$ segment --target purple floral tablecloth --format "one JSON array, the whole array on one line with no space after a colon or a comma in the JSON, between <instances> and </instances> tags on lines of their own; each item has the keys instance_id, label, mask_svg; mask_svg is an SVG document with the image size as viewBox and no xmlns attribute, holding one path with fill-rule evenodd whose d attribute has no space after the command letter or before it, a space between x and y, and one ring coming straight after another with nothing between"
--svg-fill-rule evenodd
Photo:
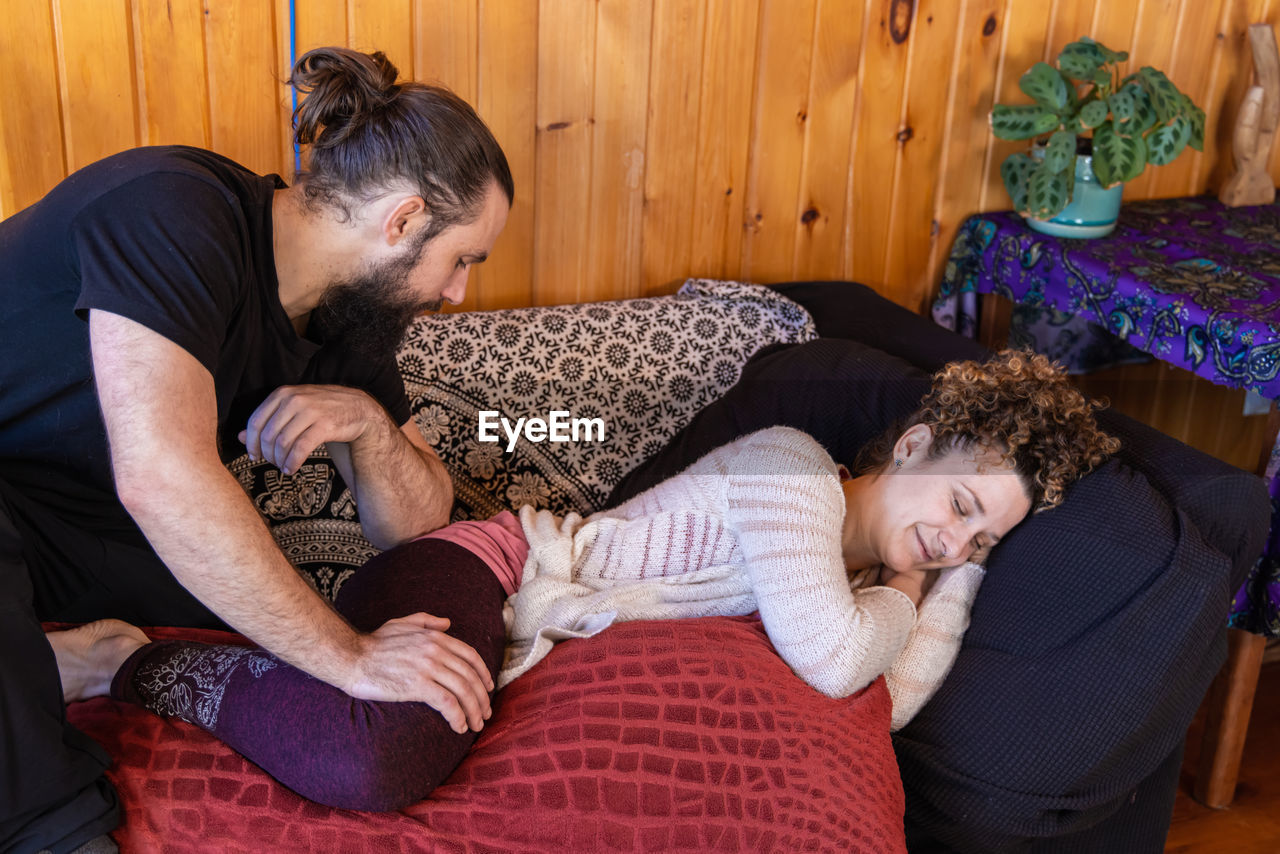
<instances>
[{"instance_id":1,"label":"purple floral tablecloth","mask_svg":"<svg viewBox=\"0 0 1280 854\"><path fill-rule=\"evenodd\" d=\"M1094 241L1061 239L1031 231L1014 211L974 215L961 224L932 314L942 324L972 336L973 294L995 293L1059 321L1067 315L1105 327L1118 342L1184 368L1218 384L1252 390L1268 398L1280 399L1280 205L1230 208L1209 196L1125 203L1115 233ZM1230 621L1233 626L1269 636L1280 636L1280 450L1274 452L1267 474L1272 500L1272 526L1267 548L1234 600ZM1126 360L1124 350L1095 361Z\"/></svg>"}]
</instances>

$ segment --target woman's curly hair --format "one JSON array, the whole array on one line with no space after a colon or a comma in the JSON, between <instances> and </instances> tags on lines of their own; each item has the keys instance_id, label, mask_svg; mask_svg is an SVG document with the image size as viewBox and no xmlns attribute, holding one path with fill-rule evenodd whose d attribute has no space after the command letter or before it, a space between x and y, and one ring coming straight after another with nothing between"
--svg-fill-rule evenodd
<instances>
[{"instance_id":1,"label":"woman's curly hair","mask_svg":"<svg viewBox=\"0 0 1280 854\"><path fill-rule=\"evenodd\" d=\"M966 361L950 363L932 377L932 386L913 415L863 449L856 466L861 474L888 464L894 444L903 431L917 424L928 424L934 436L927 456L932 460L956 449L965 450L974 446L994 449L1013 467L1030 491L1032 506L1037 512L1060 504L1067 487L1118 450L1121 442L1098 429L1093 411L1106 405L1088 400L1070 384L1063 370L1043 355L1009 348L984 363Z\"/></svg>"}]
</instances>

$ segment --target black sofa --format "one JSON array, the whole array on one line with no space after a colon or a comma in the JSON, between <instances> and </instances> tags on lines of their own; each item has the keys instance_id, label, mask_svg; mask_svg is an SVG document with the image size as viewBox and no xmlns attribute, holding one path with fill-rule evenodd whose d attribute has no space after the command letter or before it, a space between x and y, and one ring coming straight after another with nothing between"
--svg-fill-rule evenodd
<instances>
[{"instance_id":1,"label":"black sofa","mask_svg":"<svg viewBox=\"0 0 1280 854\"><path fill-rule=\"evenodd\" d=\"M911 852L1162 852L1176 790L1186 730L1226 653L1227 603L1262 547L1269 520L1268 496L1260 479L1218 461L1114 411L1105 410L1099 422L1124 443L1118 455L1072 488L1062 506L1025 520L993 553L956 666L937 696L893 739L907 798L906 833ZM610 495L610 505L638 493L739 434L779 423L813 432L838 461L852 461L858 448L892 421L912 410L928 385L928 374L954 358L983 358L989 351L851 282L796 282L773 286L814 315L820 340L769 347L753 356L735 387L704 410L662 450L626 477Z\"/></svg>"}]
</instances>

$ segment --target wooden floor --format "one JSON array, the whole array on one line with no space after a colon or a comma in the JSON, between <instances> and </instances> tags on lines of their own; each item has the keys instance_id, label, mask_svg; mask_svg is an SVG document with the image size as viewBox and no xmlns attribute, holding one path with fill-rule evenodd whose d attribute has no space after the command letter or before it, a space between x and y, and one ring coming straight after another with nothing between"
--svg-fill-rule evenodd
<instances>
[{"instance_id":1,"label":"wooden floor","mask_svg":"<svg viewBox=\"0 0 1280 854\"><path fill-rule=\"evenodd\" d=\"M1249 727L1236 796L1231 806L1223 810L1211 810L1195 802L1190 795L1203 726L1203 709L1190 729L1180 785L1165 849L1166 854L1275 854L1280 851L1280 661L1271 661L1263 666Z\"/></svg>"}]
</instances>

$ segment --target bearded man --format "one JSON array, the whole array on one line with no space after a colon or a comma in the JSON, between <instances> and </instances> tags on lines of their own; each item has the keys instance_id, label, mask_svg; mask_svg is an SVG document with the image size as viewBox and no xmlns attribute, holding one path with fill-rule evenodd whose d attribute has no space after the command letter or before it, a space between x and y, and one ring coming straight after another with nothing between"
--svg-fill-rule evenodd
<instances>
[{"instance_id":1,"label":"bearded man","mask_svg":"<svg viewBox=\"0 0 1280 854\"><path fill-rule=\"evenodd\" d=\"M44 634L39 622L124 618L140 624L231 627L311 675L362 699L421 701L477 731L488 714L492 678L474 649L447 635L448 622L423 613L392 620L370 634L356 631L295 572L225 463L245 452L291 473L322 443L353 493L365 533L381 549L404 542L447 523L453 496L446 469L413 425L394 354L415 314L462 300L471 266L484 260L504 225L513 196L512 178L500 146L471 108L446 89L396 81L396 69L381 55L324 47L299 59L290 82L308 97L295 113L296 140L310 146L308 169L289 187L276 175L259 176L214 153L185 147L142 148L118 154L73 173L40 201L0 225L0 550L0 851L69 851L101 837L118 822L118 801L103 773L110 760L96 744L66 724L64 700L80 690L60 679L54 659L109 655L117 637L80 631Z\"/></svg>"}]
</instances>

